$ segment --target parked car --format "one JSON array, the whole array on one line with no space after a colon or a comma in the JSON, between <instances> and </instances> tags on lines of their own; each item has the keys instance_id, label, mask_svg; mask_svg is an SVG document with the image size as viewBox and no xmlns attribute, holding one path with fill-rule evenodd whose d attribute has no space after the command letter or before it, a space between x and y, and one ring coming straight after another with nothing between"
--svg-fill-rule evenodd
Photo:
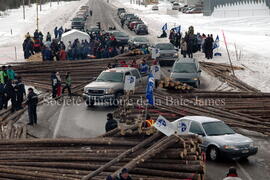
<instances>
[{"instance_id":1,"label":"parked car","mask_svg":"<svg viewBox=\"0 0 270 180\"><path fill-rule=\"evenodd\" d=\"M176 2L174 2L172 6L172 10L179 10L180 6L180 4Z\"/></svg>"},{"instance_id":2,"label":"parked car","mask_svg":"<svg viewBox=\"0 0 270 180\"><path fill-rule=\"evenodd\" d=\"M206 152L207 158L214 161L221 159L232 159L247 158L252 155L256 154L258 150L258 147L254 146L254 141L247 137L240 134L236 133L227 125L222 121L214 118L202 116L187 116L177 120L173 122L174 126L179 128L183 128L183 124L180 122L186 121L190 122L189 134L195 134L200 135L203 141L201 145L200 145L203 151Z\"/></svg>"},{"instance_id":3,"label":"parked car","mask_svg":"<svg viewBox=\"0 0 270 180\"><path fill-rule=\"evenodd\" d=\"M173 3L177 0L169 0L170 3Z\"/></svg>"},{"instance_id":4,"label":"parked car","mask_svg":"<svg viewBox=\"0 0 270 180\"><path fill-rule=\"evenodd\" d=\"M118 8L117 10L117 14L119 17L121 13L125 13L127 11L123 8Z\"/></svg>"},{"instance_id":5,"label":"parked car","mask_svg":"<svg viewBox=\"0 0 270 180\"><path fill-rule=\"evenodd\" d=\"M127 25L128 27L129 23L130 23L134 21L138 21L141 19L139 17L135 16L133 17L128 17L125 21L125 25Z\"/></svg>"},{"instance_id":6,"label":"parked car","mask_svg":"<svg viewBox=\"0 0 270 180\"><path fill-rule=\"evenodd\" d=\"M158 11L159 9L158 5L153 5L152 8L153 11Z\"/></svg>"},{"instance_id":7,"label":"parked car","mask_svg":"<svg viewBox=\"0 0 270 180\"><path fill-rule=\"evenodd\" d=\"M183 8L184 9L188 7L188 5L183 5L185 6L180 6L179 11L183 12Z\"/></svg>"},{"instance_id":8,"label":"parked car","mask_svg":"<svg viewBox=\"0 0 270 180\"><path fill-rule=\"evenodd\" d=\"M83 30L85 29L85 18L82 16L76 16L76 17L72 19L71 26L72 29L76 29Z\"/></svg>"},{"instance_id":9,"label":"parked car","mask_svg":"<svg viewBox=\"0 0 270 180\"><path fill-rule=\"evenodd\" d=\"M141 34L145 35L148 34L148 27L144 24L138 24L135 29L136 30L134 30L137 35Z\"/></svg>"},{"instance_id":10,"label":"parked car","mask_svg":"<svg viewBox=\"0 0 270 180\"><path fill-rule=\"evenodd\" d=\"M174 63L178 58L178 49L177 49L170 43L158 43L152 48L158 49L159 51L159 57L157 57L157 61L158 59L160 64L162 66L172 66Z\"/></svg>"},{"instance_id":11,"label":"parked car","mask_svg":"<svg viewBox=\"0 0 270 180\"><path fill-rule=\"evenodd\" d=\"M149 46L150 44L149 40L148 39L148 38L140 36L136 36L138 37L135 37L129 40L129 47L136 47L134 48L139 47L141 47L143 45Z\"/></svg>"},{"instance_id":12,"label":"parked car","mask_svg":"<svg viewBox=\"0 0 270 180\"><path fill-rule=\"evenodd\" d=\"M142 20L136 20L131 22L130 22L128 26L128 27L130 30L134 30L138 24L144 24Z\"/></svg>"},{"instance_id":13,"label":"parked car","mask_svg":"<svg viewBox=\"0 0 270 180\"><path fill-rule=\"evenodd\" d=\"M171 71L170 78L176 81L180 81L181 82L186 83L193 86L197 88L199 88L200 84L201 69L200 68L199 63L196 59L188 58L181 58L176 61L175 62L173 66Z\"/></svg>"},{"instance_id":14,"label":"parked car","mask_svg":"<svg viewBox=\"0 0 270 180\"><path fill-rule=\"evenodd\" d=\"M195 7L185 7L187 8L183 8L182 12L185 13L190 10L194 8Z\"/></svg>"},{"instance_id":15,"label":"parked car","mask_svg":"<svg viewBox=\"0 0 270 180\"><path fill-rule=\"evenodd\" d=\"M186 11L185 13L189 14L193 14L202 13L202 10L204 9L197 7L196 8L192 8L192 9Z\"/></svg>"},{"instance_id":16,"label":"parked car","mask_svg":"<svg viewBox=\"0 0 270 180\"><path fill-rule=\"evenodd\" d=\"M122 16L121 20L122 19L126 20L128 18L135 17L135 15L133 14L126 13Z\"/></svg>"},{"instance_id":17,"label":"parked car","mask_svg":"<svg viewBox=\"0 0 270 180\"><path fill-rule=\"evenodd\" d=\"M94 82L92 82L84 87L83 99L87 102L85 103L89 106L93 106L95 102L114 102L119 99L119 97L123 95L124 93L124 86L125 76L130 75L135 76L136 78L136 85L134 86L138 86L141 82L142 84L142 78L139 71L135 68L125 67L118 67L112 69L106 70L101 73Z\"/></svg>"},{"instance_id":18,"label":"parked car","mask_svg":"<svg viewBox=\"0 0 270 180\"><path fill-rule=\"evenodd\" d=\"M129 37L126 33L118 31L113 31L109 34L111 34L116 38L118 45L124 45L128 44L129 38Z\"/></svg>"},{"instance_id":19,"label":"parked car","mask_svg":"<svg viewBox=\"0 0 270 180\"><path fill-rule=\"evenodd\" d=\"M95 26L91 26L88 30L87 28L87 32L90 33L88 34L93 33L97 34L102 30L100 29L99 28Z\"/></svg>"}]
</instances>

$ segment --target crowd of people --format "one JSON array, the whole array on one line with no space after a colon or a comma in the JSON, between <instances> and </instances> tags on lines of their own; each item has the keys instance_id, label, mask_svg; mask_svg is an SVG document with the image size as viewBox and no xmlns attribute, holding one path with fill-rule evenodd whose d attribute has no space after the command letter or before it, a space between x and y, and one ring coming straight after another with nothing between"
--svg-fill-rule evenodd
<instances>
[{"instance_id":1,"label":"crowd of people","mask_svg":"<svg viewBox=\"0 0 270 180\"><path fill-rule=\"evenodd\" d=\"M9 103L11 103L11 111L12 113L21 109L26 105L28 106L28 111L29 121L28 125L32 125L37 124L37 117L36 108L38 103L38 99L37 95L32 88L28 89L27 97L26 95L25 86L22 81L22 78L16 74L11 65L8 66L2 66L1 70L0 71L0 110L9 108L8 107ZM25 104L22 103L25 101Z\"/></svg>"},{"instance_id":2,"label":"crowd of people","mask_svg":"<svg viewBox=\"0 0 270 180\"><path fill-rule=\"evenodd\" d=\"M69 31L69 29L63 29L63 27L59 28L55 27L54 32L54 39L49 31L44 39L43 33L37 30L34 33L32 37L29 32L25 35L25 39L23 43L24 58L27 59L33 55L37 53L42 53L42 61L76 60L80 60L92 58L98 59L101 58L110 58L126 52L125 45L118 43L115 37L111 34L102 30L98 32L94 32L86 31L89 35L89 39L82 40L76 39L72 42L73 41L69 41L66 45L62 40L62 34Z\"/></svg>"},{"instance_id":3,"label":"crowd of people","mask_svg":"<svg viewBox=\"0 0 270 180\"><path fill-rule=\"evenodd\" d=\"M171 29L170 32L169 37L170 43L171 43L177 48L181 49L181 54L182 54L184 58L189 57L189 58L193 58L193 53L195 53L199 51L203 52L205 54L205 58L210 59L214 58L213 57L214 42L213 35L208 34L207 36L204 34L199 33L195 34L194 35L194 30L192 26L190 26L188 31L184 35L180 32L176 32L175 29ZM158 37L161 38L165 38L168 36L167 35L166 31L162 31L164 32Z\"/></svg>"}]
</instances>

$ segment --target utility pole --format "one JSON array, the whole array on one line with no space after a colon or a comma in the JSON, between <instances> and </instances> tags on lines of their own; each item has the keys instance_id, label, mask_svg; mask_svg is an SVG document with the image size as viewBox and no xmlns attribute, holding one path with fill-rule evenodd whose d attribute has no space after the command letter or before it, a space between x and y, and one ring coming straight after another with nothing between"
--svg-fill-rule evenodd
<instances>
[{"instance_id":1,"label":"utility pole","mask_svg":"<svg viewBox=\"0 0 270 180\"><path fill-rule=\"evenodd\" d=\"M51 0L50 1L50 7L52 7L52 4Z\"/></svg>"},{"instance_id":2,"label":"utility pole","mask_svg":"<svg viewBox=\"0 0 270 180\"><path fill-rule=\"evenodd\" d=\"M36 7L37 19L36 18L37 31L39 28L39 21L38 8L38 0L36 0Z\"/></svg>"},{"instance_id":3,"label":"utility pole","mask_svg":"<svg viewBox=\"0 0 270 180\"><path fill-rule=\"evenodd\" d=\"M23 2L23 19L25 19L25 0L21 1Z\"/></svg>"},{"instance_id":4,"label":"utility pole","mask_svg":"<svg viewBox=\"0 0 270 180\"><path fill-rule=\"evenodd\" d=\"M58 1L58 6L59 4L59 0Z\"/></svg>"},{"instance_id":5,"label":"utility pole","mask_svg":"<svg viewBox=\"0 0 270 180\"><path fill-rule=\"evenodd\" d=\"M42 11L42 0L39 0L40 6L40 11Z\"/></svg>"}]
</instances>

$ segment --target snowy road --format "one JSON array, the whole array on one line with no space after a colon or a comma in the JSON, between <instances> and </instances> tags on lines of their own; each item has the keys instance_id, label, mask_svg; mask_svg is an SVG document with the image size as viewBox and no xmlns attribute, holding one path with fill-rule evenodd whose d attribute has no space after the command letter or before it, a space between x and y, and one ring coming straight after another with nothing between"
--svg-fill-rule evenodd
<instances>
[{"instance_id":1,"label":"snowy road","mask_svg":"<svg viewBox=\"0 0 270 180\"><path fill-rule=\"evenodd\" d=\"M75 102L62 106L48 103L38 109L39 118L38 125L33 128L31 126L28 132L38 137L93 137L104 133L104 128L106 121L106 114L113 111L115 109L108 107L103 107L87 108L83 102ZM266 139L262 137L253 137L249 136L255 140L260 150L256 156L250 157L248 161L226 162L222 162L218 163L214 162L207 162L207 169L206 180L222 180L229 167L233 165L237 166L239 174L243 179L252 180L268 180L270 176L270 161L268 157L270 157L270 152L268 151L270 147L270 139ZM93 11L93 15L87 23L88 27L96 25L96 22L101 22L102 27L106 29L110 26L115 25L117 29L121 29L118 18L115 12L115 6L111 4L107 4L106 1L100 0L90 0L89 5ZM203 73L202 78L202 88L208 90L213 90L218 86L220 86L220 82L208 75ZM149 38L152 43L157 41L155 29L153 28L158 28L151 25ZM128 33L130 36L134 36L135 34L126 29L124 31ZM26 122L28 118L25 114L21 121ZM168 72L165 67L162 71L167 77ZM197 59L201 57L201 55L196 55ZM146 21L147 17L145 17Z\"/></svg>"}]
</instances>

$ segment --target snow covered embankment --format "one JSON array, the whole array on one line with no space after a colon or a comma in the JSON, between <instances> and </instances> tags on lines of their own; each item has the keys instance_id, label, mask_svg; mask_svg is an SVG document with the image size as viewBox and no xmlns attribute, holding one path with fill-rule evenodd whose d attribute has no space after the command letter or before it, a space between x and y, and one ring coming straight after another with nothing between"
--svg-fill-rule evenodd
<instances>
[{"instance_id":1,"label":"snow covered embankment","mask_svg":"<svg viewBox=\"0 0 270 180\"><path fill-rule=\"evenodd\" d=\"M25 35L28 31L31 34L33 34L36 28L36 5L34 4L30 7L26 6L26 17L24 21L23 16L23 8L8 10L8 15L6 16L0 17L0 65L8 62L15 61L15 46L17 51L17 61L24 61L23 54L22 45ZM80 7L82 5L86 4L89 0L82 0L78 1L74 1L66 2L60 1L59 6L56 2L52 2L51 8L49 3L42 5L42 11L39 11L39 29L43 32L44 38L49 30L53 36L53 30L55 26L70 27L70 21Z\"/></svg>"}]
</instances>

